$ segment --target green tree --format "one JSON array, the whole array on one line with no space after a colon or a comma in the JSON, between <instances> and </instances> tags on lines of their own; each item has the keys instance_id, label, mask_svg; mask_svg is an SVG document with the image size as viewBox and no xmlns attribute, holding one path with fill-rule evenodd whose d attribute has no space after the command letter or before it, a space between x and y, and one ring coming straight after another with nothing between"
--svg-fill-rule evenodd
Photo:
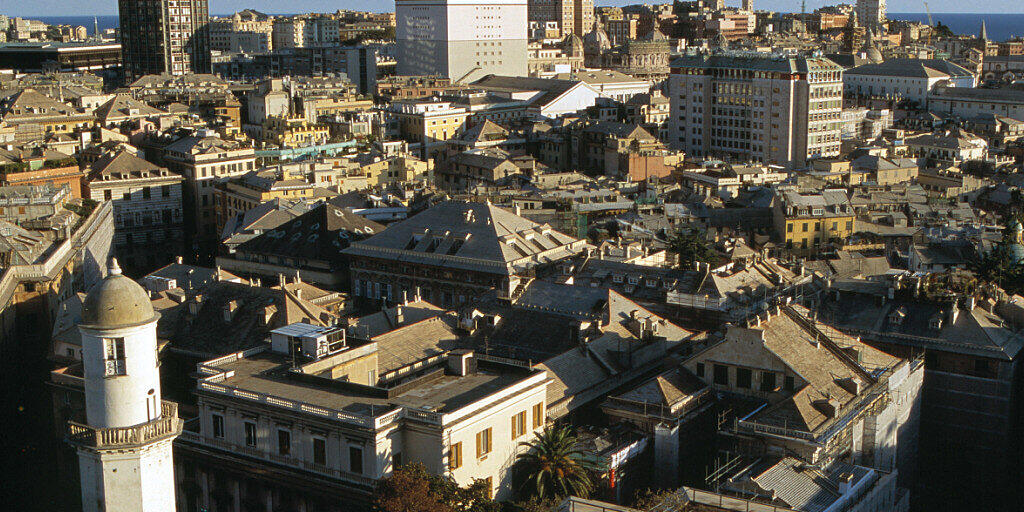
<instances>
[{"instance_id":1,"label":"green tree","mask_svg":"<svg viewBox=\"0 0 1024 512\"><path fill-rule=\"evenodd\" d=\"M678 263L681 268L693 268L695 262L711 262L714 258L714 251L708 242L705 231L700 229L691 229L681 228L668 240L668 247L669 251L678 255Z\"/></svg>"},{"instance_id":2,"label":"green tree","mask_svg":"<svg viewBox=\"0 0 1024 512\"><path fill-rule=\"evenodd\" d=\"M577 438L569 427L550 426L535 435L535 439L519 444L530 448L527 452L521 454L517 457L518 469L521 473L523 491L528 495L544 499L566 497L572 495L587 497L593 488L590 472L590 466L584 461L582 452L575 446Z\"/></svg>"},{"instance_id":3,"label":"green tree","mask_svg":"<svg viewBox=\"0 0 1024 512\"><path fill-rule=\"evenodd\" d=\"M1004 222L1006 226L1003 235L1003 241L987 251L969 260L968 267L980 280L997 284L1007 292L1012 294L1024 293L1024 262L1015 261L1015 257L1011 249L1013 241L1013 235L1011 227L1014 223L1014 219L1008 216Z\"/></svg>"},{"instance_id":4,"label":"green tree","mask_svg":"<svg viewBox=\"0 0 1024 512\"><path fill-rule=\"evenodd\" d=\"M415 463L400 467L389 476L381 481L374 496L374 507L379 512L499 512L501 505L489 498L488 482L476 478L470 486L464 488L459 486L450 478L429 473L424 465Z\"/></svg>"}]
</instances>

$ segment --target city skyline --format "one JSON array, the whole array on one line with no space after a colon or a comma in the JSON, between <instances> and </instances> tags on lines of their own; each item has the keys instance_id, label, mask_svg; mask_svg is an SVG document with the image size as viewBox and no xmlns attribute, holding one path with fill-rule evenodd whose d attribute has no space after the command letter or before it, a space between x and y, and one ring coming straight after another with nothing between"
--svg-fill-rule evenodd
<instances>
[{"instance_id":1,"label":"city skyline","mask_svg":"<svg viewBox=\"0 0 1024 512\"><path fill-rule=\"evenodd\" d=\"M295 7L288 12L278 12L277 8L280 4L266 0L217 0L211 3L211 14L215 15L235 12L245 9L253 9L272 14L293 14L305 12L332 12L342 9L384 12L394 11L394 3L390 1L363 2L355 0L301 0L288 4ZM99 10L95 2L88 0L38 0L15 11L0 12L9 16L53 16L58 12L74 12L80 15L108 16L117 14L117 2L105 2ZM952 0L935 0L928 4L934 14L987 14L1024 13L1024 4L1015 0L996 0L984 3L984 10L976 10L976 4L966 4ZM756 8L784 12L798 12L800 8L799 2L787 0L763 0L755 4ZM889 12L900 13L924 13L924 5L918 0L895 0L889 7ZM620 6L640 3L628 0L596 0L595 6ZM825 1L807 2L807 10L833 4ZM726 4L739 6L739 1Z\"/></svg>"}]
</instances>

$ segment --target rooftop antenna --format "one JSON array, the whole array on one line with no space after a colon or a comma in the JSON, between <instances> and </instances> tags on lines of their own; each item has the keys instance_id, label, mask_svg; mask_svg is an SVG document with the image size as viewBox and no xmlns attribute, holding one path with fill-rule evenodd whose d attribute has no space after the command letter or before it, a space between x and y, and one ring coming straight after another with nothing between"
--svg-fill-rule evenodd
<instances>
[{"instance_id":1,"label":"rooftop antenna","mask_svg":"<svg viewBox=\"0 0 1024 512\"><path fill-rule=\"evenodd\" d=\"M99 37L100 37L98 22L98 17L94 17L94 36Z\"/></svg>"}]
</instances>

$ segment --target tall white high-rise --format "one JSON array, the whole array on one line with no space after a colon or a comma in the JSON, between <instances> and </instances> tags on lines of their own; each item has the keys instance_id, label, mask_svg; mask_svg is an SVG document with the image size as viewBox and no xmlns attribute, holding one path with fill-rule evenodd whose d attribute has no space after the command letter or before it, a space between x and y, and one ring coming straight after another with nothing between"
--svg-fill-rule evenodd
<instances>
[{"instance_id":1,"label":"tall white high-rise","mask_svg":"<svg viewBox=\"0 0 1024 512\"><path fill-rule=\"evenodd\" d=\"M468 82L490 74L516 76L527 76L527 0L396 0L398 57L397 70L398 75L429 75L447 77L455 81Z\"/></svg>"},{"instance_id":2,"label":"tall white high-rise","mask_svg":"<svg viewBox=\"0 0 1024 512\"><path fill-rule=\"evenodd\" d=\"M159 315L153 310L148 295L139 284L122 275L115 259L111 261L108 276L89 291L83 305L81 332L85 386L86 424L69 423L68 439L78 448L83 510L89 512L174 512L175 498L172 456L172 441L181 432L182 422L177 416L177 404L161 401L156 329Z\"/></svg>"},{"instance_id":3,"label":"tall white high-rise","mask_svg":"<svg viewBox=\"0 0 1024 512\"><path fill-rule=\"evenodd\" d=\"M857 0L855 8L857 14L861 25L878 33L882 31L884 25L887 21L887 9L886 0Z\"/></svg>"}]
</instances>

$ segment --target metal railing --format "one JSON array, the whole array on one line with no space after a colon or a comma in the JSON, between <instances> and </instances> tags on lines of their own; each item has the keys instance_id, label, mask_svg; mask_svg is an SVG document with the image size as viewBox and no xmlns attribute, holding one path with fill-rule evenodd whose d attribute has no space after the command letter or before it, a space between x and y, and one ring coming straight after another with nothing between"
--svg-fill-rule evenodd
<instances>
[{"instance_id":1,"label":"metal railing","mask_svg":"<svg viewBox=\"0 0 1024 512\"><path fill-rule=\"evenodd\" d=\"M161 417L143 424L127 427L119 427L99 428L70 421L68 425L67 438L71 443L95 449L113 449L134 447L162 439L174 437L182 431L183 422L177 416L177 404L163 400L161 404Z\"/></svg>"}]
</instances>

